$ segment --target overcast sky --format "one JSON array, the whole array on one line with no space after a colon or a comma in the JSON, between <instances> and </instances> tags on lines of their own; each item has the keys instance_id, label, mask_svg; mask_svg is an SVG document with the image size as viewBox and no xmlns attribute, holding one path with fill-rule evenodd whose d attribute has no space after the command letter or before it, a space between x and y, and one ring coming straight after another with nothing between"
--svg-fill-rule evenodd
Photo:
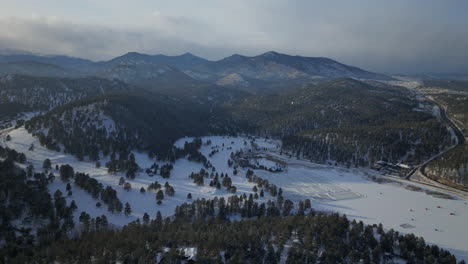
<instances>
[{"instance_id":1,"label":"overcast sky","mask_svg":"<svg viewBox=\"0 0 468 264\"><path fill-rule=\"evenodd\" d=\"M374 71L389 73L450 72L468 73L468 0L326 0L322 1L304 0L136 0L15 0L2 2L0 9L0 49L15 49L47 54L63 54L98 60L104 60L132 51L154 54L176 55L187 52L214 60L236 53L246 55L255 55L271 50L294 55L330 57L339 61Z\"/></svg>"}]
</instances>

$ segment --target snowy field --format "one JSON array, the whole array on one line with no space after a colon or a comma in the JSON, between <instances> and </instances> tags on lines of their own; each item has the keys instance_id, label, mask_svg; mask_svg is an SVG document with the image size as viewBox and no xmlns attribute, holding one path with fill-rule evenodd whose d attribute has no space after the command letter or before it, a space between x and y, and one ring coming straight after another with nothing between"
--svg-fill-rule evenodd
<instances>
[{"instance_id":1,"label":"snowy field","mask_svg":"<svg viewBox=\"0 0 468 264\"><path fill-rule=\"evenodd\" d=\"M300 200L311 199L314 208L324 211L335 211L346 215L352 219L360 220L368 224L382 223L386 229L392 228L403 233L413 233L424 238L428 242L450 250L460 259L468 260L468 201L460 197L449 199L438 198L421 191L408 190L406 184L386 183L377 183L369 179L369 171L321 165L285 157L278 154L278 141L258 139L255 142L263 152L288 164L285 171L273 173L263 170L256 170L255 174L282 188L284 197L296 202ZM73 195L67 198L68 203L74 199L78 207L76 219L81 211L85 211L94 217L105 214L111 223L120 226L141 217L146 212L153 218L158 210L164 215L168 216L172 214L176 205L191 201L186 199L187 194L191 192L193 199L202 198L227 197L232 195L223 188L219 190L210 186L205 182L205 186L196 186L188 176L192 172L197 172L202 168L202 164L191 162L186 159L177 159L169 179L164 179L158 175L151 177L141 171L134 180L126 179L132 186L131 191L126 191L117 183L123 174L109 175L106 168L96 168L94 162L80 161L66 154L48 150L41 146L38 141L22 128L8 132L13 140L6 142L7 146L25 154L37 170L42 170L42 162L47 158L51 159L53 165L69 164L73 166L76 172L84 172L95 178L105 186L109 185L116 189L121 203L129 202L133 212L128 217L121 213L110 213L104 204L100 209L95 206L98 201L77 186L72 186ZM237 187L237 195L245 193L250 194L254 185L245 179L245 171L240 170L237 176L233 176L232 169L227 164L230 154L238 150L251 148L250 140L245 137L203 137L203 142L211 140L211 145L203 145L200 150L210 161L219 173L227 173L232 179L233 185ZM175 188L175 197L165 197L162 205L157 205L154 192L140 193L139 189L156 181L163 185L166 181ZM134 153L137 162L143 170L155 163L143 153ZM51 185L48 190L52 193L59 189L65 194L65 184L57 177ZM183 146L184 142L193 140L185 137L176 142L176 146ZM270 160L258 160L265 166L276 165ZM412 182L411 185L425 189L429 188ZM215 149L220 150L211 157L207 155ZM265 192L264 200L273 199ZM36 145L33 151L28 150L31 144ZM101 160L101 164L105 164L106 160Z\"/></svg>"},{"instance_id":2,"label":"snowy field","mask_svg":"<svg viewBox=\"0 0 468 264\"><path fill-rule=\"evenodd\" d=\"M228 197L234 195L227 192L225 188L217 189L206 184L198 187L188 176L193 172L199 172L203 165L199 163L192 162L185 159L180 159L175 162L170 178L165 179L158 175L149 176L143 171L156 161L149 159L146 154L134 152L137 163L144 170L134 179L125 179L133 186L129 192L118 185L120 177L125 177L123 173L109 174L104 166L107 160L101 160L102 168L96 168L94 162L80 161L69 155L59 152L49 150L41 146L36 138L32 136L23 128L10 131L11 141L6 142L7 146L25 154L27 158L28 164L32 164L37 171L42 171L42 163L47 158L51 159L54 175L60 175L55 169L55 165L70 164L76 172L83 172L98 180L104 187L111 186L117 191L117 195L123 204L127 201L131 206L133 213L128 217L121 213L109 213L105 204L99 209L95 205L99 200L94 199L78 186L72 185L72 196L66 198L68 203L75 199L79 211L74 215L77 223L80 211L85 211L93 217L105 214L108 218L110 223L120 226L142 217L146 211L153 219L159 210L163 216L172 216L177 205L191 201L186 198L188 193L192 193L192 200L200 198ZM251 194L254 183L249 183L242 172L233 177L233 169L228 167L227 161L232 151L236 151L244 148L244 138L211 137L212 145L202 147L201 152L207 156L212 151L211 146L219 145L221 151L209 159L219 174L226 173L231 177L233 185L237 187L237 194ZM140 193L140 187L146 188L157 180L162 186L167 181L175 190L175 195L171 197L166 196L161 205L156 205L155 192ZM55 181L49 185L49 191L52 195L58 188L66 195L66 183L61 181L58 176ZM175 144L181 147L186 140L181 140ZM34 143L34 151L29 151L30 145ZM226 148L220 146L226 141ZM233 150L226 150L230 146ZM166 164L163 161L160 165ZM269 198L266 193L265 198Z\"/></svg>"},{"instance_id":3,"label":"snowy field","mask_svg":"<svg viewBox=\"0 0 468 264\"><path fill-rule=\"evenodd\" d=\"M440 189L433 189L426 186L411 182L389 180L385 183L378 183L368 178L373 175L370 170L350 169L317 164L284 157L280 158L289 164L287 171L280 173L271 173L264 171L256 171L256 174L283 188L285 197L296 201L310 198L315 209L323 211L332 211L346 214L349 218L369 224L375 224L382 223L386 229L392 228L402 233L413 233L424 238L426 242L451 250L460 259L468 260L468 201L467 199L450 194L454 199L444 199L429 195L425 191L434 191L441 192ZM410 187L418 187L421 191L412 191ZM381 175L375 175L378 179Z\"/></svg>"}]
</instances>

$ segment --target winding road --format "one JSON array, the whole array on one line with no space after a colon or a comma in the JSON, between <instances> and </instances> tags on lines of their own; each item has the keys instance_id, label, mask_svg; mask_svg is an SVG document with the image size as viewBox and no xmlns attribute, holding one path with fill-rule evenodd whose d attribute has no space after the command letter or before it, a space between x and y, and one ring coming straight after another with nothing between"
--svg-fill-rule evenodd
<instances>
[{"instance_id":1,"label":"winding road","mask_svg":"<svg viewBox=\"0 0 468 264\"><path fill-rule=\"evenodd\" d=\"M457 125L447 116L446 112L446 108L440 103L430 97L425 98L430 101L437 106L440 110L440 115L441 119L447 123L452 129L457 138L457 144L434 156L414 168L407 174L406 179L411 181L411 177L417 172L424 177L429 180L445 186L444 190L445 189L455 189L463 192L468 195L468 192L464 189L451 186L447 186L446 184L440 182L440 181L429 178L425 173L425 169L428 164L441 156L451 152L465 144L465 137ZM441 188L441 186L437 186L429 183L423 183L429 185L436 187Z\"/></svg>"}]
</instances>

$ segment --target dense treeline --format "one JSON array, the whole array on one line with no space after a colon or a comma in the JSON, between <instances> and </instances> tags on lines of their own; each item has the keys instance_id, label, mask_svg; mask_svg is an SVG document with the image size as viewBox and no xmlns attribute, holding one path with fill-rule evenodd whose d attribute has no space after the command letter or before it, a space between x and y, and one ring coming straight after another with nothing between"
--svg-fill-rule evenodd
<instances>
[{"instance_id":1,"label":"dense treeline","mask_svg":"<svg viewBox=\"0 0 468 264\"><path fill-rule=\"evenodd\" d=\"M425 172L428 176L434 179L443 181L447 181L450 183L454 183L462 187L467 188L468 186L468 145L465 144L461 146L456 148L445 155L442 156L433 161L426 167Z\"/></svg>"},{"instance_id":2,"label":"dense treeline","mask_svg":"<svg viewBox=\"0 0 468 264\"><path fill-rule=\"evenodd\" d=\"M92 160L98 160L101 155L107 156L113 153L128 152L133 149L148 151L151 157L156 156L162 159L170 159L175 154L171 151L174 141L185 136L197 136L213 134L230 134L236 131L236 127L222 110L216 110L211 106L199 105L171 97L141 92L143 93L119 93L75 102L56 109L44 115L37 117L26 123L26 128L38 136L41 144L58 151L63 144L63 150L80 158L88 157ZM195 158L199 157L191 155Z\"/></svg>"},{"instance_id":3,"label":"dense treeline","mask_svg":"<svg viewBox=\"0 0 468 264\"><path fill-rule=\"evenodd\" d=\"M460 128L465 135L468 133L468 82L466 82L465 91L463 92L458 92L452 93L450 92L433 94L430 95L436 99L436 101L440 103L446 107L446 113L448 117L455 121L456 125Z\"/></svg>"},{"instance_id":4,"label":"dense treeline","mask_svg":"<svg viewBox=\"0 0 468 264\"><path fill-rule=\"evenodd\" d=\"M118 199L116 190L109 186L106 187L106 188L101 191L101 197L102 201L108 205L108 210L111 212L121 212L123 208L123 206L120 200Z\"/></svg>"},{"instance_id":5,"label":"dense treeline","mask_svg":"<svg viewBox=\"0 0 468 264\"><path fill-rule=\"evenodd\" d=\"M38 221L50 219L54 215L53 206L50 196L47 189L48 180L42 174L28 175L25 171L15 167L14 162L8 159L4 161L0 161L0 216L1 220L0 233L0 240L5 239L10 242L14 241L16 229L10 224L15 219L24 220L30 223L34 221Z\"/></svg>"},{"instance_id":6,"label":"dense treeline","mask_svg":"<svg viewBox=\"0 0 468 264\"><path fill-rule=\"evenodd\" d=\"M317 129L305 131L297 135L283 137L284 149L298 157L309 159L315 162L334 162L351 166L370 166L375 162L381 160L393 163L396 163L403 159L405 163L412 164L418 164L429 158L434 154L439 152L446 146L453 144L446 127L440 125L440 123L433 119L411 118L400 114L400 120L393 123L388 122L384 125L351 127L323 129ZM418 142L424 142L424 144L416 143Z\"/></svg>"},{"instance_id":7,"label":"dense treeline","mask_svg":"<svg viewBox=\"0 0 468 264\"><path fill-rule=\"evenodd\" d=\"M439 103L446 107L446 113L449 118L452 119L464 135L468 135L468 82L450 81L431 81L424 84L423 90L428 93ZM426 167L425 172L429 177L445 183L457 185L457 187L468 188L468 146L465 141L464 145L458 147L435 160Z\"/></svg>"},{"instance_id":8,"label":"dense treeline","mask_svg":"<svg viewBox=\"0 0 468 264\"><path fill-rule=\"evenodd\" d=\"M227 107L237 119L247 121L254 128L254 132L263 136L273 136L283 139L283 149L293 155L319 162L329 161L355 166L368 166L379 159L393 162L402 161L415 164L438 152L445 146L452 144L448 130L429 113L414 110L419 106L413 95L406 89L382 85L378 87L352 79L339 79L327 83L288 90L280 94L253 96L230 103Z\"/></svg>"},{"instance_id":9,"label":"dense treeline","mask_svg":"<svg viewBox=\"0 0 468 264\"><path fill-rule=\"evenodd\" d=\"M12 121L17 118L16 117L18 113L27 112L31 111L31 109L28 105L21 103L11 103L3 102L5 103L0 103L0 120L1 124L0 129L6 128L11 126L11 123L7 125L5 121Z\"/></svg>"},{"instance_id":10,"label":"dense treeline","mask_svg":"<svg viewBox=\"0 0 468 264\"><path fill-rule=\"evenodd\" d=\"M25 153L20 153L13 149L5 148L1 146L0 147L0 158L15 162L22 163L24 164L26 161L26 156L23 154Z\"/></svg>"},{"instance_id":11,"label":"dense treeline","mask_svg":"<svg viewBox=\"0 0 468 264\"><path fill-rule=\"evenodd\" d=\"M56 178L51 174L47 176L45 173L35 173L30 168L26 171L15 166L12 160L8 159L0 162L0 239L1 243L0 254L0 259L2 263L8 263L8 259L19 254L23 254L32 250L38 244L45 245L49 244L70 232L75 226L73 219L73 212L77 209L74 200L68 205L61 191L57 189L52 198L49 193L48 184Z\"/></svg>"},{"instance_id":12,"label":"dense treeline","mask_svg":"<svg viewBox=\"0 0 468 264\"><path fill-rule=\"evenodd\" d=\"M201 138L196 138L189 142L185 142L183 148L178 148L174 147L172 150L172 154L171 161L174 161L178 159L186 157L187 159L191 161L203 163L207 168L211 166L209 163L208 159L202 154L199 151L203 143Z\"/></svg>"},{"instance_id":13,"label":"dense treeline","mask_svg":"<svg viewBox=\"0 0 468 264\"><path fill-rule=\"evenodd\" d=\"M212 204L222 205L224 201L202 201L179 207L173 219L163 218L159 212L152 221L147 217L142 221L136 221L119 230L107 230L101 224L98 230L89 228L78 238L70 239L64 237L51 244L42 244L26 252L19 252L14 256L9 256L10 263L46 262L77 263L110 263L114 262L131 263L150 263L157 259L162 263L179 263L187 258L182 250L187 247L196 248L196 263L278 263L285 257L287 263L380 263L403 260L409 263L441 263L456 264L456 258L447 251L434 246L427 245L423 239L412 235L402 235L392 230L385 232L382 226L366 226L362 222L350 221L344 216L336 214L323 214L310 210L303 214L284 216L255 217L238 221L232 221L227 217L214 216ZM82 214L83 222L87 222L86 226L90 226L86 214ZM191 210L189 219L183 210Z\"/></svg>"},{"instance_id":14,"label":"dense treeline","mask_svg":"<svg viewBox=\"0 0 468 264\"><path fill-rule=\"evenodd\" d=\"M82 173L76 173L74 180L75 180L75 184L88 192L92 197L96 199L100 197L99 196L103 189L103 185L96 180L96 179L89 177L89 175Z\"/></svg>"},{"instance_id":15,"label":"dense treeline","mask_svg":"<svg viewBox=\"0 0 468 264\"><path fill-rule=\"evenodd\" d=\"M119 153L119 157L117 161L116 155L113 151L110 156L110 160L107 164L106 162L106 167L108 168L108 172L113 174L114 173L121 171L126 171L126 177L129 178L133 179L136 177L136 173L139 169L139 167L135 160L135 157L133 153L130 153L130 154L126 151L122 151Z\"/></svg>"}]
</instances>

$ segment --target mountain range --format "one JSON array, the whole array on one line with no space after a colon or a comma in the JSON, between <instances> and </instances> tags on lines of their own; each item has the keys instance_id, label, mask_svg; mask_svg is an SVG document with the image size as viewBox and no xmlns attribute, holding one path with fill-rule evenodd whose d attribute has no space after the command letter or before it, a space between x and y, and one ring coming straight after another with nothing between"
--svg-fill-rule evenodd
<instances>
[{"instance_id":1,"label":"mountain range","mask_svg":"<svg viewBox=\"0 0 468 264\"><path fill-rule=\"evenodd\" d=\"M94 62L86 59L58 55L48 56L29 54L12 54L0 55L0 74L22 74L46 77L83 77L90 76L121 80L131 84L152 88L157 90L170 84L185 87L194 87L211 85L240 88L251 92L306 83L316 83L336 78L347 77L358 79L391 80L392 78L383 74L370 72L353 66L346 65L331 59L322 57L314 57L292 56L271 51L260 55L250 57L236 54L217 61L210 61L188 53L176 56L158 55L150 55L134 52L130 52L107 61Z\"/></svg>"}]
</instances>

